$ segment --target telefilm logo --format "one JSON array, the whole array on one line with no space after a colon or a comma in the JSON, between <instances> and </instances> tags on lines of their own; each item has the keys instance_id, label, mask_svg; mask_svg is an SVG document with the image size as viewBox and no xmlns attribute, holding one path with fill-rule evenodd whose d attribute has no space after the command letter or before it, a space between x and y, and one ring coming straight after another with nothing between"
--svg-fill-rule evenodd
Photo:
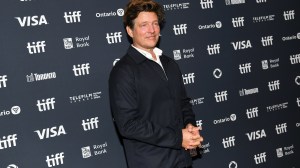
<instances>
[{"instance_id":1,"label":"telefilm logo","mask_svg":"<svg viewBox=\"0 0 300 168\"><path fill-rule=\"evenodd\" d=\"M29 54L45 53L43 52L45 52L45 48L46 46L45 41L38 41L36 42L29 42L27 43L27 47Z\"/></svg>"},{"instance_id":2,"label":"telefilm logo","mask_svg":"<svg viewBox=\"0 0 300 168\"><path fill-rule=\"evenodd\" d=\"M290 61L292 65L297 64L299 64L300 62L300 54L296 54L294 55L290 55ZM0 76L0 78L1 78L1 77Z\"/></svg>"},{"instance_id":3,"label":"telefilm logo","mask_svg":"<svg viewBox=\"0 0 300 168\"><path fill-rule=\"evenodd\" d=\"M202 9L206 9L213 8L213 0L200 0L200 4Z\"/></svg>"},{"instance_id":4,"label":"telefilm logo","mask_svg":"<svg viewBox=\"0 0 300 168\"><path fill-rule=\"evenodd\" d=\"M253 88L249 89L243 89L239 90L239 95L241 96L245 96L254 94L259 93L259 89L257 88Z\"/></svg>"},{"instance_id":5,"label":"telefilm logo","mask_svg":"<svg viewBox=\"0 0 300 168\"><path fill-rule=\"evenodd\" d=\"M73 69L72 69L74 73L75 77L87 75L89 75L90 64L88 63L83 64L73 65Z\"/></svg>"},{"instance_id":6,"label":"telefilm logo","mask_svg":"<svg viewBox=\"0 0 300 168\"><path fill-rule=\"evenodd\" d=\"M235 146L235 136L230 136L232 137L227 137L222 139L222 143L224 148L227 149L225 148L230 148Z\"/></svg>"},{"instance_id":7,"label":"telefilm logo","mask_svg":"<svg viewBox=\"0 0 300 168\"><path fill-rule=\"evenodd\" d=\"M63 125L59 125L61 126L55 126L47 128L45 128L41 130L36 130L33 132L37 133L38 136L40 140L44 140L45 139L57 137L62 135L66 135L67 134Z\"/></svg>"},{"instance_id":8,"label":"telefilm logo","mask_svg":"<svg viewBox=\"0 0 300 168\"><path fill-rule=\"evenodd\" d=\"M48 167L52 167L62 165L64 164L64 152L59 153L53 154L46 156L46 160L45 160L46 162Z\"/></svg>"},{"instance_id":9,"label":"telefilm logo","mask_svg":"<svg viewBox=\"0 0 300 168\"><path fill-rule=\"evenodd\" d=\"M83 147L81 148L82 154L82 158L87 159L85 158L90 158L90 157L98 155L100 156L104 154L107 154L108 152L108 143L106 141L102 144L100 144L89 146Z\"/></svg>"},{"instance_id":10,"label":"telefilm logo","mask_svg":"<svg viewBox=\"0 0 300 168\"><path fill-rule=\"evenodd\" d=\"M295 40L299 40L300 38L300 33L295 34L297 35L293 35L282 37L282 41L288 41Z\"/></svg>"},{"instance_id":11,"label":"telefilm logo","mask_svg":"<svg viewBox=\"0 0 300 168\"><path fill-rule=\"evenodd\" d=\"M284 102L284 103L277 104L269 106L266 107L268 113L269 112L274 111L278 111L283 109L287 109L288 107L288 102Z\"/></svg>"},{"instance_id":12,"label":"telefilm logo","mask_svg":"<svg viewBox=\"0 0 300 168\"><path fill-rule=\"evenodd\" d=\"M222 28L222 22L220 21L216 21L215 23L204 25L199 25L198 28L200 30L213 29L217 28L219 28L217 29Z\"/></svg>"},{"instance_id":13,"label":"telefilm logo","mask_svg":"<svg viewBox=\"0 0 300 168\"><path fill-rule=\"evenodd\" d=\"M48 73L39 74L37 73L31 73L30 75L26 75L27 82L41 81L53 79L56 79L57 75L56 77L56 72L50 72Z\"/></svg>"},{"instance_id":14,"label":"telefilm logo","mask_svg":"<svg viewBox=\"0 0 300 168\"><path fill-rule=\"evenodd\" d=\"M95 129L99 128L98 127L99 120L98 117L93 117L95 118L85 119L87 120L82 120L82 126L84 131L89 131Z\"/></svg>"},{"instance_id":15,"label":"telefilm logo","mask_svg":"<svg viewBox=\"0 0 300 168\"><path fill-rule=\"evenodd\" d=\"M14 135L1 136L0 139L0 150L9 148L14 147L16 147L17 140L18 138L17 139L17 134L12 134Z\"/></svg>"},{"instance_id":16,"label":"telefilm logo","mask_svg":"<svg viewBox=\"0 0 300 168\"><path fill-rule=\"evenodd\" d=\"M288 11L284 11L283 14L284 20L294 20L295 18L295 11L294 10L290 10Z\"/></svg>"},{"instance_id":17,"label":"telefilm logo","mask_svg":"<svg viewBox=\"0 0 300 168\"><path fill-rule=\"evenodd\" d=\"M251 66L252 68L251 63L245 63L243 64L239 64L239 66L240 74L244 74L252 72L251 71Z\"/></svg>"},{"instance_id":18,"label":"telefilm logo","mask_svg":"<svg viewBox=\"0 0 300 168\"><path fill-rule=\"evenodd\" d=\"M3 75L1 76L0 77L0 89L3 88L7 87L7 83L8 79L7 80L7 75Z\"/></svg>"},{"instance_id":19,"label":"telefilm logo","mask_svg":"<svg viewBox=\"0 0 300 168\"><path fill-rule=\"evenodd\" d=\"M164 11L169 11L178 10L189 9L190 3L188 2L184 3L180 3L166 4L163 5L164 9Z\"/></svg>"},{"instance_id":20,"label":"telefilm logo","mask_svg":"<svg viewBox=\"0 0 300 168\"><path fill-rule=\"evenodd\" d=\"M220 53L220 44L210 44L212 45L207 45L207 50L209 55L221 54Z\"/></svg>"},{"instance_id":21,"label":"telefilm logo","mask_svg":"<svg viewBox=\"0 0 300 168\"><path fill-rule=\"evenodd\" d=\"M233 46L234 50L242 50L252 48L252 45L250 40L245 40L241 41L231 42L232 46Z\"/></svg>"},{"instance_id":22,"label":"telefilm logo","mask_svg":"<svg viewBox=\"0 0 300 168\"><path fill-rule=\"evenodd\" d=\"M63 38L64 46L65 49L82 48L91 46L90 45L90 36L88 35L86 36L81 37L69 38ZM74 42L73 44L73 40L74 38Z\"/></svg>"},{"instance_id":23,"label":"telefilm logo","mask_svg":"<svg viewBox=\"0 0 300 168\"><path fill-rule=\"evenodd\" d=\"M179 60L183 59L194 58L194 54L195 50L194 48L189 48L191 49L184 49L180 50L180 49L177 50L173 50L174 60Z\"/></svg>"},{"instance_id":24,"label":"telefilm logo","mask_svg":"<svg viewBox=\"0 0 300 168\"><path fill-rule=\"evenodd\" d=\"M35 15L33 16L29 16L19 17L15 17L15 19L17 19L21 27L27 27L38 26L45 25L49 24L46 19L45 15L39 15L41 16Z\"/></svg>"},{"instance_id":25,"label":"telefilm logo","mask_svg":"<svg viewBox=\"0 0 300 168\"><path fill-rule=\"evenodd\" d=\"M246 114L248 119L251 119L259 117L258 116L258 111L259 113L258 107L254 107L252 108L246 109Z\"/></svg>"},{"instance_id":26,"label":"telefilm logo","mask_svg":"<svg viewBox=\"0 0 300 168\"><path fill-rule=\"evenodd\" d=\"M277 157L280 158L285 157L283 156L288 156L294 154L294 146L293 144L285 147L280 147L276 149Z\"/></svg>"},{"instance_id":27,"label":"telefilm logo","mask_svg":"<svg viewBox=\"0 0 300 168\"><path fill-rule=\"evenodd\" d=\"M253 23L257 23L266 22L274 21L275 19L275 15L264 15L266 16L261 16L253 17Z\"/></svg>"},{"instance_id":28,"label":"telefilm logo","mask_svg":"<svg viewBox=\"0 0 300 168\"><path fill-rule=\"evenodd\" d=\"M183 74L182 76L184 85L191 84L193 84L195 81L195 73L190 73L186 74Z\"/></svg>"},{"instance_id":29,"label":"telefilm logo","mask_svg":"<svg viewBox=\"0 0 300 168\"><path fill-rule=\"evenodd\" d=\"M267 157L266 152L262 152L264 153L255 154L254 156L254 160L255 164L261 164L266 162L267 161L266 158Z\"/></svg>"},{"instance_id":30,"label":"telefilm logo","mask_svg":"<svg viewBox=\"0 0 300 168\"><path fill-rule=\"evenodd\" d=\"M261 61L262 65L262 69L265 70L269 69L278 68L279 66L279 60L280 62L279 58L274 58L276 59L263 60Z\"/></svg>"},{"instance_id":31,"label":"telefilm logo","mask_svg":"<svg viewBox=\"0 0 300 168\"><path fill-rule=\"evenodd\" d=\"M247 137L249 141L260 140L258 139L266 138L267 136L264 129L260 129L262 130L253 131L245 134Z\"/></svg>"},{"instance_id":32,"label":"telefilm logo","mask_svg":"<svg viewBox=\"0 0 300 168\"><path fill-rule=\"evenodd\" d=\"M81 22L81 11L72 11L68 12L64 12L64 16L66 24L67 23L74 23Z\"/></svg>"},{"instance_id":33,"label":"telefilm logo","mask_svg":"<svg viewBox=\"0 0 300 168\"><path fill-rule=\"evenodd\" d=\"M20 106L12 106L10 110L6 110L0 111L0 117L4 116L8 116L12 114L15 115L17 115L21 113L21 109Z\"/></svg>"},{"instance_id":34,"label":"telefilm logo","mask_svg":"<svg viewBox=\"0 0 300 168\"><path fill-rule=\"evenodd\" d=\"M199 105L204 103L204 97L200 97L202 98L198 98L190 100L190 103L194 106Z\"/></svg>"},{"instance_id":35,"label":"telefilm logo","mask_svg":"<svg viewBox=\"0 0 300 168\"><path fill-rule=\"evenodd\" d=\"M229 117L227 116L223 118L215 120L213 120L213 124L216 124L214 125L219 124L220 124L228 122L232 122L236 121L237 117L236 114L231 114Z\"/></svg>"},{"instance_id":36,"label":"telefilm logo","mask_svg":"<svg viewBox=\"0 0 300 168\"><path fill-rule=\"evenodd\" d=\"M245 2L245 0L225 0L225 4L228 5L233 5L240 4L244 4Z\"/></svg>"},{"instance_id":37,"label":"telefilm logo","mask_svg":"<svg viewBox=\"0 0 300 168\"><path fill-rule=\"evenodd\" d=\"M116 11L104 12L100 12L96 13L96 17L99 18L111 17L118 16L123 16L124 14L124 10L121 8L117 9Z\"/></svg>"},{"instance_id":38,"label":"telefilm logo","mask_svg":"<svg viewBox=\"0 0 300 168\"><path fill-rule=\"evenodd\" d=\"M100 99L101 97L102 92L101 91L97 91L97 92L82 94L69 97L70 101L70 103L76 103L83 102L96 99Z\"/></svg>"},{"instance_id":39,"label":"telefilm logo","mask_svg":"<svg viewBox=\"0 0 300 168\"><path fill-rule=\"evenodd\" d=\"M111 33L106 33L106 37L108 44L110 44L121 43L122 41L122 32L115 32Z\"/></svg>"},{"instance_id":40,"label":"telefilm logo","mask_svg":"<svg viewBox=\"0 0 300 168\"><path fill-rule=\"evenodd\" d=\"M177 25L173 25L173 30L175 35L182 35L187 34L187 24L179 24Z\"/></svg>"}]
</instances>

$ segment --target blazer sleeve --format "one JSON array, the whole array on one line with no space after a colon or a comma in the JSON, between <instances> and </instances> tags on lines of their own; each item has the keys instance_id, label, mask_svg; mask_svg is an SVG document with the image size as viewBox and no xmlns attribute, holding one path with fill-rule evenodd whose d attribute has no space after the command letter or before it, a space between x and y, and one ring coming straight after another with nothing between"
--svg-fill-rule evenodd
<instances>
[{"instance_id":1,"label":"blazer sleeve","mask_svg":"<svg viewBox=\"0 0 300 168\"><path fill-rule=\"evenodd\" d=\"M131 139L158 146L162 147L166 147L176 149L182 149L182 131L179 125L171 125L167 127L164 127L148 120L140 118L140 113L138 108L137 93L134 72L132 66L128 65L116 65L113 69L110 75L109 84L109 92L111 108L116 125L120 133L124 138Z\"/></svg>"}]
</instances>

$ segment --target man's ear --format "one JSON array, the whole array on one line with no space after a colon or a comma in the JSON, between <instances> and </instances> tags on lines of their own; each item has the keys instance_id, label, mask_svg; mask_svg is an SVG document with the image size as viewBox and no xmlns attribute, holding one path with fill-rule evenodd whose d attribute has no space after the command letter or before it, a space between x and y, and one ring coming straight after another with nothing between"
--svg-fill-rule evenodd
<instances>
[{"instance_id":1,"label":"man's ear","mask_svg":"<svg viewBox=\"0 0 300 168\"><path fill-rule=\"evenodd\" d=\"M128 35L132 38L133 38L133 30L128 26L126 26L126 30Z\"/></svg>"}]
</instances>

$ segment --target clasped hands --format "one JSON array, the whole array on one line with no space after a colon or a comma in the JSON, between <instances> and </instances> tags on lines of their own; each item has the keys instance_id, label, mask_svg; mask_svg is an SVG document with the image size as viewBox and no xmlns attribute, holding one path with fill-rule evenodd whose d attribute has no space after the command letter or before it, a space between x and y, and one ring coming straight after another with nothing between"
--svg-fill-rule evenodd
<instances>
[{"instance_id":1,"label":"clasped hands","mask_svg":"<svg viewBox=\"0 0 300 168\"><path fill-rule=\"evenodd\" d=\"M182 143L182 147L186 150L190 149L194 149L198 147L201 147L201 142L203 142L203 138L200 134L200 130L202 130L202 128L200 127L196 127L191 124L188 124L185 129L182 129L182 134L183 138Z\"/></svg>"}]
</instances>

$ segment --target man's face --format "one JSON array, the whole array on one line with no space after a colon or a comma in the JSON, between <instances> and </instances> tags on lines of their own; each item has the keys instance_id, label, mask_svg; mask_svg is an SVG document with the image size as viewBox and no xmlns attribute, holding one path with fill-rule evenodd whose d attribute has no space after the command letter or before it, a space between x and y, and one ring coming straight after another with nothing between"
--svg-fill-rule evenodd
<instances>
[{"instance_id":1,"label":"man's face","mask_svg":"<svg viewBox=\"0 0 300 168\"><path fill-rule=\"evenodd\" d=\"M133 40L133 45L136 47L147 51L147 50L155 48L156 45L159 39L160 32L160 28L157 15L153 12L140 12L138 16L134 21L134 25L132 30L128 25L126 28L128 34Z\"/></svg>"}]
</instances>

